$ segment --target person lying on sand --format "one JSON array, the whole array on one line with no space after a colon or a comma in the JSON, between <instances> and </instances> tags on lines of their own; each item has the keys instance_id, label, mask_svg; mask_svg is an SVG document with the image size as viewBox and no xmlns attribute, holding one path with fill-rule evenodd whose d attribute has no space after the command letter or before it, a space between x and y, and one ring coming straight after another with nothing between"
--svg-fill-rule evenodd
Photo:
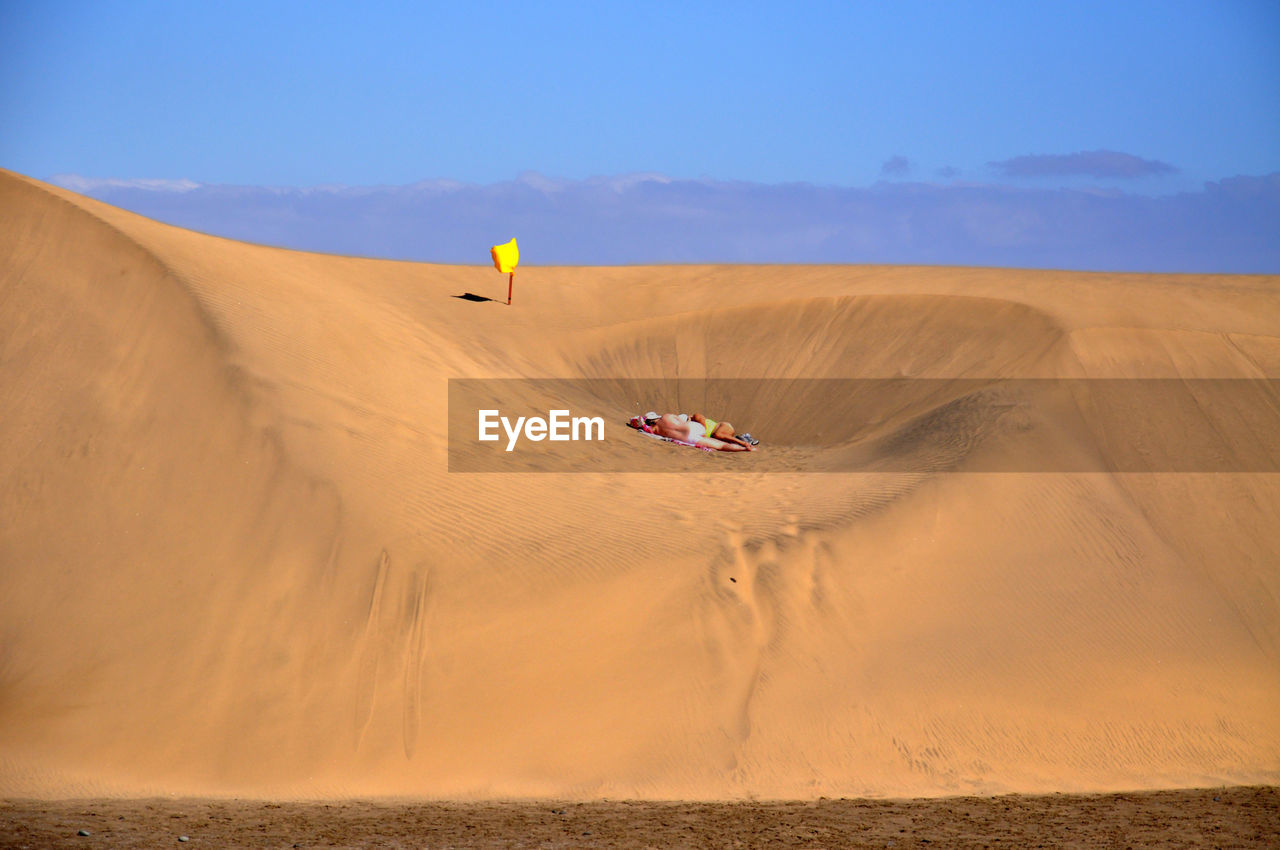
<instances>
[{"instance_id":1,"label":"person lying on sand","mask_svg":"<svg viewBox=\"0 0 1280 850\"><path fill-rule=\"evenodd\" d=\"M656 434L673 439L723 451L752 451L758 442L749 434L737 435L732 423L710 419L699 413L690 414L660 414L651 411L645 415L644 421Z\"/></svg>"}]
</instances>

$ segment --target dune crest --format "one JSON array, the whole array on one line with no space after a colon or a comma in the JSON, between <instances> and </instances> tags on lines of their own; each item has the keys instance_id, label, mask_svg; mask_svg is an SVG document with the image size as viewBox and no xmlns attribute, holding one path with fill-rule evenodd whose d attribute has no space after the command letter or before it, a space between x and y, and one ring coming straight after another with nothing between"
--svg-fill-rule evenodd
<instances>
[{"instance_id":1,"label":"dune crest","mask_svg":"<svg viewBox=\"0 0 1280 850\"><path fill-rule=\"evenodd\" d=\"M963 473L965 464L1031 450L1081 456L1107 449L1087 415L987 429L936 463L893 473L708 475L700 464L734 459L671 453L678 474L461 474L448 472L449 378L565 378L611 385L619 421L664 401L628 397L626 381L645 379L1280 379L1280 279L1257 276L1116 275L961 268L724 266L520 269L514 307L456 297L505 295L493 269L383 261L285 251L186 232L5 171L0 175L0 453L0 795L146 794L714 799L1108 790L1280 782L1280 475L1261 473ZM859 418L857 398L828 397L791 412L762 390L722 411L767 440L813 444L825 423ZM950 398L930 399L866 432L885 451L928 450ZM1222 428L1221 412L1188 404L1186 415ZM665 448L637 438L617 450L636 456ZM513 405L546 405L530 391Z\"/></svg>"}]
</instances>

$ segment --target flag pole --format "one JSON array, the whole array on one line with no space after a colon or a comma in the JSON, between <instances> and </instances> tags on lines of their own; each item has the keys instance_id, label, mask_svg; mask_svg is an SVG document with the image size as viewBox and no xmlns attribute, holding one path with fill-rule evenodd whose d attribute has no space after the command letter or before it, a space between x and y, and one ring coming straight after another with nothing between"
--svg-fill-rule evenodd
<instances>
[{"instance_id":1,"label":"flag pole","mask_svg":"<svg viewBox=\"0 0 1280 850\"><path fill-rule=\"evenodd\" d=\"M514 276L514 271L509 273L509 289L508 294L507 305L510 305L512 300L512 291Z\"/></svg>"}]
</instances>

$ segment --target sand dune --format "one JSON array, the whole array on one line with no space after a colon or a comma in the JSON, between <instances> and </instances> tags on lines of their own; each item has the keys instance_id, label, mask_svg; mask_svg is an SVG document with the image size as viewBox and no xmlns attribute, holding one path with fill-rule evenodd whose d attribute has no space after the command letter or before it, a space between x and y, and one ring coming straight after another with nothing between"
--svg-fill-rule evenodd
<instances>
[{"instance_id":1,"label":"sand dune","mask_svg":"<svg viewBox=\"0 0 1280 850\"><path fill-rule=\"evenodd\" d=\"M369 795L703 799L1114 790L1280 782L1280 475L1259 470L1278 456L1280 353L1280 281L1273 277L1118 275L951 268L727 266L520 269L513 307L452 297L468 292L502 299L505 282L490 268L388 262L284 251L185 232L4 171L0 183L0 671L0 795L220 794L294 797ZM449 470L449 379L575 379L582 404L614 405L621 421L641 407L709 403L767 441L759 456L710 455L617 434L616 456L666 462L683 473L469 474ZM1076 413L996 420L981 403L958 440L943 413L975 409L965 381L1150 378L1189 382L1178 415ZM799 406L781 389L807 379L926 378L931 391L872 421L865 399L830 393ZM1155 471L1029 472L1027 459L1110 458L1114 429L1137 422ZM891 472L767 473L770 447L780 456L870 450L915 458ZM633 399L637 380L770 379L730 398ZM1226 465L1215 472L1161 472L1159 450L1192 432L1219 434L1206 450ZM1253 379L1248 417L1196 396L1193 379ZM532 382L512 384L512 408L546 409ZM824 446L823 435L852 422L854 441Z\"/></svg>"}]
</instances>

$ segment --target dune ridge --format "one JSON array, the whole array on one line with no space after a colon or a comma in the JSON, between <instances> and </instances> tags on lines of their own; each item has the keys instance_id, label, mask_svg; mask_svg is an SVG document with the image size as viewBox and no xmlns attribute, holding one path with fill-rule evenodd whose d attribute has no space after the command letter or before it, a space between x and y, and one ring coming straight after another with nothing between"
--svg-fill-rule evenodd
<instances>
[{"instance_id":1,"label":"dune ridge","mask_svg":"<svg viewBox=\"0 0 1280 850\"><path fill-rule=\"evenodd\" d=\"M1280 280L1267 276L1117 275L984 269L810 266L522 267L512 308L454 297L468 292L502 298L493 270L297 253L172 228L9 172L0 172L0 375L9 411L0 422L0 795L69 796L164 793L314 798L370 796L710 799L1115 790L1277 782L1280 777L1280 476L1262 473L945 474L940 464L903 472L832 475L707 474L700 465L734 458L671 454L682 474L466 475L447 472L448 378L550 378L619 383L620 419L663 401L625 397L626 380L690 378L1280 378ZM786 411L762 392L723 412L763 436L805 443L805 428L860 415L856 398L816 399L812 410ZM1027 422L1035 452L1098 452L1100 434L1074 421ZM1027 449L994 427L955 449L944 468L963 472L968 458ZM877 435L895 444L947 400L923 399L913 416L886 420ZM638 458L656 448L639 438L617 448ZM532 393L511 406L545 407Z\"/></svg>"}]
</instances>

